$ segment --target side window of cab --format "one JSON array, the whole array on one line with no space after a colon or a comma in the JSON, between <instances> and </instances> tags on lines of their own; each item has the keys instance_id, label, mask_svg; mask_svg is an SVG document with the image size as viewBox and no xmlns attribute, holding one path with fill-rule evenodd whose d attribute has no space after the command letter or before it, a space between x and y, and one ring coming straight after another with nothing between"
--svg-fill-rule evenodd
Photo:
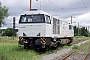
<instances>
[{"instance_id":1,"label":"side window of cab","mask_svg":"<svg viewBox=\"0 0 90 60\"><path fill-rule=\"evenodd\" d=\"M69 25L69 30L72 30L73 28L73 26L71 25Z\"/></svg>"},{"instance_id":2,"label":"side window of cab","mask_svg":"<svg viewBox=\"0 0 90 60\"><path fill-rule=\"evenodd\" d=\"M52 24L51 23L51 21L50 16L46 15L46 23Z\"/></svg>"}]
</instances>

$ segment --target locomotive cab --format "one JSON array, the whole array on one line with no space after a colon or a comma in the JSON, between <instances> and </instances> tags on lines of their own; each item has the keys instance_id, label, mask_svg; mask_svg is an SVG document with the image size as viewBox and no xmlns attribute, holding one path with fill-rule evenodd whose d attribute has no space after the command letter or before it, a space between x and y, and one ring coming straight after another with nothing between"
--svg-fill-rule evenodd
<instances>
[{"instance_id":1,"label":"locomotive cab","mask_svg":"<svg viewBox=\"0 0 90 60\"><path fill-rule=\"evenodd\" d=\"M24 48L30 48L28 47L37 48L45 48L45 45L49 45L50 44L46 42L48 42L51 40L48 41L49 38L50 40L51 32L51 20L50 16L46 14L42 14L38 13L39 14L35 13L33 14L25 14L20 16L19 25L19 43L20 45L24 45Z\"/></svg>"}]
</instances>

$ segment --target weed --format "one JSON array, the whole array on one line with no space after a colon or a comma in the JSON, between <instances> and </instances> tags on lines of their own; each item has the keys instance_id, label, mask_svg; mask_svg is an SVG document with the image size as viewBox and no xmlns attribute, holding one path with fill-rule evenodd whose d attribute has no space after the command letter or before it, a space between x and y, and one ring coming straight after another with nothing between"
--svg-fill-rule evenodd
<instances>
[{"instance_id":1,"label":"weed","mask_svg":"<svg viewBox=\"0 0 90 60\"><path fill-rule=\"evenodd\" d=\"M40 58L40 55L38 55L39 54L34 51L34 50L25 50L22 45L22 47L18 47L18 44L16 39L14 40L12 39L12 37L0 37L0 60L40 60L41 58ZM12 42L12 41L14 41Z\"/></svg>"},{"instance_id":2,"label":"weed","mask_svg":"<svg viewBox=\"0 0 90 60\"><path fill-rule=\"evenodd\" d=\"M0 55L0 60L10 60L4 55Z\"/></svg>"},{"instance_id":3,"label":"weed","mask_svg":"<svg viewBox=\"0 0 90 60\"><path fill-rule=\"evenodd\" d=\"M71 48L74 49L78 49L80 47L76 45L75 45Z\"/></svg>"}]
</instances>

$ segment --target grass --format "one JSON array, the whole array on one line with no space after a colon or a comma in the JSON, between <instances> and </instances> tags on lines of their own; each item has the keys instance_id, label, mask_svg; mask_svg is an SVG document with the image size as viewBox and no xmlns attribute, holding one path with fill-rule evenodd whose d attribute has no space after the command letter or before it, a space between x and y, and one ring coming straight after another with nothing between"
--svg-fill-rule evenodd
<instances>
[{"instance_id":1,"label":"grass","mask_svg":"<svg viewBox=\"0 0 90 60\"><path fill-rule=\"evenodd\" d=\"M71 48L73 49L67 53L61 56L65 56L76 50L76 52L74 53L78 54L82 54L82 55L87 53L88 51L89 49L90 51L90 41L86 42L85 44L81 44L80 46L75 45ZM90 37L79 37L80 38L74 37L74 42L77 43L82 42L80 41L90 40L89 38L90 38Z\"/></svg>"},{"instance_id":2,"label":"grass","mask_svg":"<svg viewBox=\"0 0 90 60\"><path fill-rule=\"evenodd\" d=\"M0 42L5 43L11 43L19 41L18 40L18 38L16 37L10 37L2 36L4 37L0 36Z\"/></svg>"},{"instance_id":3,"label":"grass","mask_svg":"<svg viewBox=\"0 0 90 60\"><path fill-rule=\"evenodd\" d=\"M23 45L22 47L18 47L17 40L13 40L13 38L11 37L6 38L8 37L0 37L0 60L40 60L41 59L39 54L38 56L38 52L37 54L34 50L27 50L23 49Z\"/></svg>"},{"instance_id":4,"label":"grass","mask_svg":"<svg viewBox=\"0 0 90 60\"><path fill-rule=\"evenodd\" d=\"M89 41L85 43L80 46L79 51L80 52L82 52L82 54L86 54L90 49L90 41Z\"/></svg>"},{"instance_id":5,"label":"grass","mask_svg":"<svg viewBox=\"0 0 90 60\"><path fill-rule=\"evenodd\" d=\"M81 44L80 46L76 46L76 45L72 47L72 49L76 49L76 53L79 54L79 53L82 54L86 54L88 50L87 50L89 46L85 44ZM80 38L74 37L74 39L73 43L78 43L83 41L88 40L90 39L90 37L78 37ZM88 43L89 43L89 42L88 41ZM82 48L81 49L81 47L82 47Z\"/></svg>"},{"instance_id":6,"label":"grass","mask_svg":"<svg viewBox=\"0 0 90 60\"><path fill-rule=\"evenodd\" d=\"M64 45L65 46L60 46L55 49L52 50L51 48L50 50L45 52L45 53L38 55L38 53L36 51L32 50L27 50L23 48L23 45L22 47L18 47L18 43L16 42L18 42L18 38L16 37L12 38L14 37L1 37L0 35L0 60L41 60L41 57L44 55L53 53L58 51L59 50L67 48L71 47L70 46ZM74 40L75 42L79 40L82 40L82 38L74 38ZM86 39L88 38L83 38L83 40Z\"/></svg>"},{"instance_id":7,"label":"grass","mask_svg":"<svg viewBox=\"0 0 90 60\"><path fill-rule=\"evenodd\" d=\"M75 45L71 48L74 49L78 49L80 47L76 45Z\"/></svg>"},{"instance_id":8,"label":"grass","mask_svg":"<svg viewBox=\"0 0 90 60\"><path fill-rule=\"evenodd\" d=\"M54 53L58 53L56 52L62 49L70 48L70 46L64 45L62 46L58 46L57 48L51 49L50 50L45 52L43 55L51 54Z\"/></svg>"},{"instance_id":9,"label":"grass","mask_svg":"<svg viewBox=\"0 0 90 60\"><path fill-rule=\"evenodd\" d=\"M74 37L73 42L73 44L80 43L78 42L84 41L90 39L90 37L84 37L80 36L82 37Z\"/></svg>"},{"instance_id":10,"label":"grass","mask_svg":"<svg viewBox=\"0 0 90 60\"><path fill-rule=\"evenodd\" d=\"M74 37L74 41L79 41L77 40L81 41L89 39L90 37L86 37L80 36L82 37Z\"/></svg>"},{"instance_id":11,"label":"grass","mask_svg":"<svg viewBox=\"0 0 90 60\"><path fill-rule=\"evenodd\" d=\"M85 43L80 45L81 46L75 46L74 45L73 50L76 50L76 54L83 54L81 55L86 54L87 54L90 49L90 41L89 41ZM90 39L89 38L89 40L90 40Z\"/></svg>"}]
</instances>

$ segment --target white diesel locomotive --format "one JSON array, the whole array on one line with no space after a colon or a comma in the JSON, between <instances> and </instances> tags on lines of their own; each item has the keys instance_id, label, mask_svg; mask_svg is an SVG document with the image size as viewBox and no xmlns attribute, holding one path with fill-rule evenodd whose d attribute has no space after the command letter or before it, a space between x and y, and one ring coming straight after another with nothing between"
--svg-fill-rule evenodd
<instances>
[{"instance_id":1,"label":"white diesel locomotive","mask_svg":"<svg viewBox=\"0 0 90 60\"><path fill-rule=\"evenodd\" d=\"M53 47L57 47L58 44L71 44L73 40L74 34L73 26L67 22L65 21L60 20L56 18L55 17L50 15L47 13L40 10L33 10L29 11L23 12L25 13L20 16L19 25L19 42L18 40L19 45L24 45L24 48L29 48L40 49Z\"/></svg>"}]
</instances>

